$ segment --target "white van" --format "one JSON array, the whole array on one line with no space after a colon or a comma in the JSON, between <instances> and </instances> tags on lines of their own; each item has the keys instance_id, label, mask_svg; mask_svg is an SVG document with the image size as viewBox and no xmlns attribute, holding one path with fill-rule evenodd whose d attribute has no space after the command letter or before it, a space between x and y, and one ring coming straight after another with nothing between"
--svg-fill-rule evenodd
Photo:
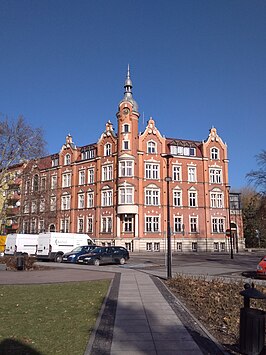
<instances>
[{"instance_id":1,"label":"white van","mask_svg":"<svg viewBox=\"0 0 266 355\"><path fill-rule=\"evenodd\" d=\"M59 262L62 262L63 254L71 251L77 246L94 244L92 239L86 234L72 233L67 233L51 232L49 233L41 233L39 234L37 250L37 259L42 260L47 260Z\"/></svg>"},{"instance_id":2,"label":"white van","mask_svg":"<svg viewBox=\"0 0 266 355\"><path fill-rule=\"evenodd\" d=\"M36 253L38 236L37 234L8 234L6 239L4 255L14 255L23 253L29 255L33 255Z\"/></svg>"}]
</instances>

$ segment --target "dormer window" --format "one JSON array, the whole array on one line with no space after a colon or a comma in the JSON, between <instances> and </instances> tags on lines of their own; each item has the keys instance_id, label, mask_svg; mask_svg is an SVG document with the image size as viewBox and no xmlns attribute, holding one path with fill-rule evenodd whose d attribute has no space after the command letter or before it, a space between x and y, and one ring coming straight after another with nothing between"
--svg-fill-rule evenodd
<instances>
[{"instance_id":1,"label":"dormer window","mask_svg":"<svg viewBox=\"0 0 266 355\"><path fill-rule=\"evenodd\" d=\"M219 158L219 149L215 147L213 147L213 149L212 147L210 151L211 153L211 159L214 160L218 160Z\"/></svg>"},{"instance_id":2,"label":"dormer window","mask_svg":"<svg viewBox=\"0 0 266 355\"><path fill-rule=\"evenodd\" d=\"M65 157L64 165L65 163L65 165L69 165L71 162L71 158L70 154L66 154Z\"/></svg>"},{"instance_id":3,"label":"dormer window","mask_svg":"<svg viewBox=\"0 0 266 355\"><path fill-rule=\"evenodd\" d=\"M155 154L157 151L156 143L153 141L149 141L147 144L147 153L150 154Z\"/></svg>"},{"instance_id":4,"label":"dormer window","mask_svg":"<svg viewBox=\"0 0 266 355\"><path fill-rule=\"evenodd\" d=\"M59 161L58 157L54 157L53 159L52 157L52 167L55 167L59 165Z\"/></svg>"},{"instance_id":5,"label":"dormer window","mask_svg":"<svg viewBox=\"0 0 266 355\"><path fill-rule=\"evenodd\" d=\"M109 143L105 144L104 149L104 156L110 156L111 154L111 145L112 144Z\"/></svg>"},{"instance_id":6,"label":"dormer window","mask_svg":"<svg viewBox=\"0 0 266 355\"><path fill-rule=\"evenodd\" d=\"M123 127L123 133L129 133L130 132L130 128L129 124L124 124Z\"/></svg>"}]
</instances>

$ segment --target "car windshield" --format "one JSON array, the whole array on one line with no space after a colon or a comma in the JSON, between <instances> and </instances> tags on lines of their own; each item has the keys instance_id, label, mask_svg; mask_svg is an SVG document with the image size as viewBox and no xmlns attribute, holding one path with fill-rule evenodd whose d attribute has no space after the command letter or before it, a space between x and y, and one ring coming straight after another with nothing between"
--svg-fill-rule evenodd
<instances>
[{"instance_id":1,"label":"car windshield","mask_svg":"<svg viewBox=\"0 0 266 355\"><path fill-rule=\"evenodd\" d=\"M79 246L75 248L70 252L79 252L83 250L84 248L84 246Z\"/></svg>"}]
</instances>

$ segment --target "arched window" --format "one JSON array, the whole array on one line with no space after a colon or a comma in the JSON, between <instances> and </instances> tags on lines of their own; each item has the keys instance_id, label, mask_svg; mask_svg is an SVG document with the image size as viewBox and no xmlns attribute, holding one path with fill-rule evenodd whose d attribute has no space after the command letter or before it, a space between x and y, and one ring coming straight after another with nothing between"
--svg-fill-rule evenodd
<instances>
[{"instance_id":1,"label":"arched window","mask_svg":"<svg viewBox=\"0 0 266 355\"><path fill-rule=\"evenodd\" d=\"M111 154L111 145L112 144L109 143L105 144L104 149L104 156L110 156Z\"/></svg>"},{"instance_id":2,"label":"arched window","mask_svg":"<svg viewBox=\"0 0 266 355\"><path fill-rule=\"evenodd\" d=\"M65 165L69 165L71 162L71 158L70 154L66 154L65 157Z\"/></svg>"},{"instance_id":3,"label":"arched window","mask_svg":"<svg viewBox=\"0 0 266 355\"><path fill-rule=\"evenodd\" d=\"M153 141L148 141L147 146L147 153L151 154L155 154L157 151L156 143Z\"/></svg>"},{"instance_id":4,"label":"arched window","mask_svg":"<svg viewBox=\"0 0 266 355\"><path fill-rule=\"evenodd\" d=\"M215 147L211 148L211 159L214 160L218 160L219 158L219 149Z\"/></svg>"}]
</instances>

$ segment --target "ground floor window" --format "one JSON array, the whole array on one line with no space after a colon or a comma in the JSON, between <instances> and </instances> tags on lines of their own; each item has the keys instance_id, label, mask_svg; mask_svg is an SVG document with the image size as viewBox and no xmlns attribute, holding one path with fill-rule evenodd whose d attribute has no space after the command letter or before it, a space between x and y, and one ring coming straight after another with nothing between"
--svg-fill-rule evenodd
<instances>
[{"instance_id":1,"label":"ground floor window","mask_svg":"<svg viewBox=\"0 0 266 355\"><path fill-rule=\"evenodd\" d=\"M192 242L192 251L197 252L197 242Z\"/></svg>"},{"instance_id":2,"label":"ground floor window","mask_svg":"<svg viewBox=\"0 0 266 355\"><path fill-rule=\"evenodd\" d=\"M224 222L225 222L224 218L213 218L212 221L212 232L215 233L224 233L225 229L224 226Z\"/></svg>"},{"instance_id":3,"label":"ground floor window","mask_svg":"<svg viewBox=\"0 0 266 355\"><path fill-rule=\"evenodd\" d=\"M218 242L214 242L213 246L214 252L219 252L219 243Z\"/></svg>"},{"instance_id":4,"label":"ground floor window","mask_svg":"<svg viewBox=\"0 0 266 355\"><path fill-rule=\"evenodd\" d=\"M61 232L65 233L69 233L69 226L70 222L69 224L69 219L62 219L61 222L61 229L60 227Z\"/></svg>"},{"instance_id":5,"label":"ground floor window","mask_svg":"<svg viewBox=\"0 0 266 355\"><path fill-rule=\"evenodd\" d=\"M125 215L123 218L123 231L126 232L133 232L133 217L130 215Z\"/></svg>"},{"instance_id":6,"label":"ground floor window","mask_svg":"<svg viewBox=\"0 0 266 355\"><path fill-rule=\"evenodd\" d=\"M39 223L39 233L45 232L44 231L44 220L40 220Z\"/></svg>"},{"instance_id":7,"label":"ground floor window","mask_svg":"<svg viewBox=\"0 0 266 355\"><path fill-rule=\"evenodd\" d=\"M151 242L147 242L146 245L146 251L152 251L152 243Z\"/></svg>"},{"instance_id":8,"label":"ground floor window","mask_svg":"<svg viewBox=\"0 0 266 355\"><path fill-rule=\"evenodd\" d=\"M36 233L36 221L34 218L31 222L31 233Z\"/></svg>"},{"instance_id":9,"label":"ground floor window","mask_svg":"<svg viewBox=\"0 0 266 355\"><path fill-rule=\"evenodd\" d=\"M220 245L220 249L221 251L225 251L225 242L221 242Z\"/></svg>"},{"instance_id":10,"label":"ground floor window","mask_svg":"<svg viewBox=\"0 0 266 355\"><path fill-rule=\"evenodd\" d=\"M30 233L30 223L27 221L23 221L23 233Z\"/></svg>"},{"instance_id":11,"label":"ground floor window","mask_svg":"<svg viewBox=\"0 0 266 355\"><path fill-rule=\"evenodd\" d=\"M174 232L177 233L181 233L182 231L182 217L178 216L174 216Z\"/></svg>"},{"instance_id":12,"label":"ground floor window","mask_svg":"<svg viewBox=\"0 0 266 355\"><path fill-rule=\"evenodd\" d=\"M197 233L198 229L198 218L196 217L190 217L190 232L193 233Z\"/></svg>"},{"instance_id":13,"label":"ground floor window","mask_svg":"<svg viewBox=\"0 0 266 355\"><path fill-rule=\"evenodd\" d=\"M160 243L159 242L155 242L154 245L154 251L158 251L159 253L160 249Z\"/></svg>"},{"instance_id":14,"label":"ground floor window","mask_svg":"<svg viewBox=\"0 0 266 355\"><path fill-rule=\"evenodd\" d=\"M182 250L182 242L177 242L177 251L181 252Z\"/></svg>"}]
</instances>

